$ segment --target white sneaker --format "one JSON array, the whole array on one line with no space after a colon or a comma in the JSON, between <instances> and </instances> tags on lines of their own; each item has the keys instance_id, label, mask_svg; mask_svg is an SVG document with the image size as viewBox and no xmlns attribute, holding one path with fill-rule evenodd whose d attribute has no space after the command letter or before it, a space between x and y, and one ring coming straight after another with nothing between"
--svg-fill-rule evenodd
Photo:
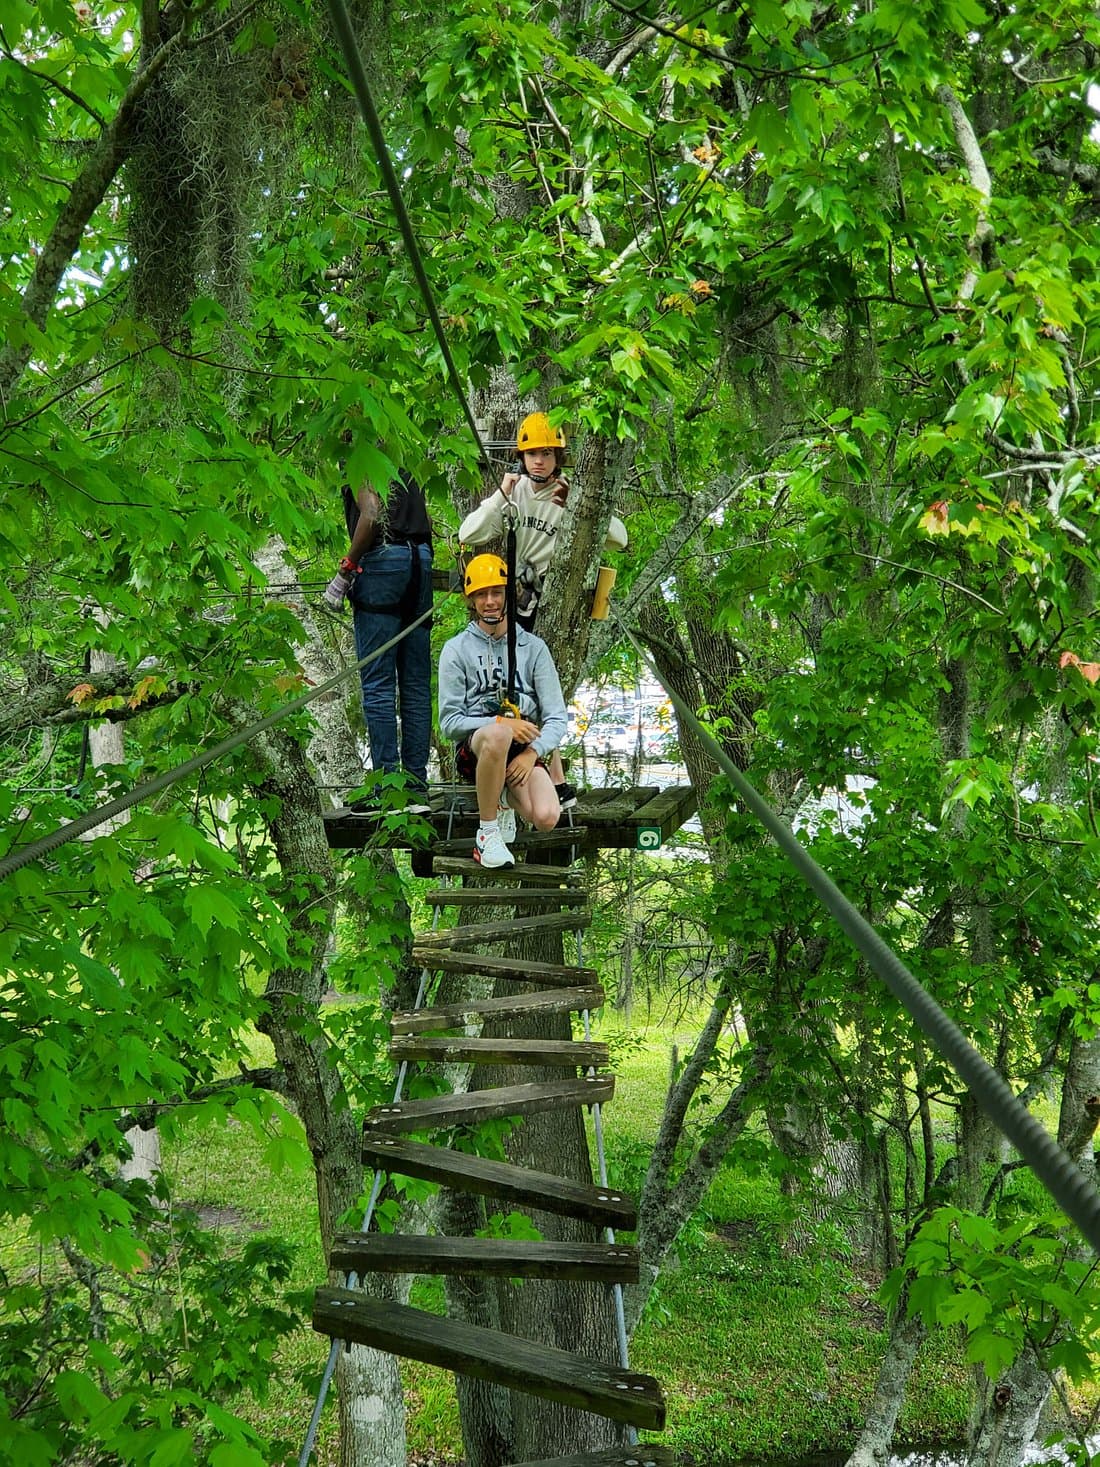
<instances>
[{"instance_id":1,"label":"white sneaker","mask_svg":"<svg viewBox=\"0 0 1100 1467\"><path fill-rule=\"evenodd\" d=\"M497 820L501 836L506 845L515 840L517 831L517 821L516 812L506 803L507 797L506 793L502 792L501 799L497 812Z\"/></svg>"},{"instance_id":2,"label":"white sneaker","mask_svg":"<svg viewBox=\"0 0 1100 1467\"><path fill-rule=\"evenodd\" d=\"M515 860L499 829L487 831L480 827L476 836L473 858L488 869L511 867L515 865Z\"/></svg>"}]
</instances>

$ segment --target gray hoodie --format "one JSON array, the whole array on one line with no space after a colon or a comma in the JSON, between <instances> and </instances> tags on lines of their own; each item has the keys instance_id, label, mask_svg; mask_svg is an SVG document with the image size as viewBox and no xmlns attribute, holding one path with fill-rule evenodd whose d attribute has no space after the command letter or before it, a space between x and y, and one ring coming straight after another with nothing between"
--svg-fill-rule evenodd
<instances>
[{"instance_id":1,"label":"gray hoodie","mask_svg":"<svg viewBox=\"0 0 1100 1467\"><path fill-rule=\"evenodd\" d=\"M507 690L507 636L492 637L473 622L444 645L440 658L438 682L439 722L444 736L458 741L494 720ZM531 745L541 757L559 747L568 730L567 713L556 669L545 641L517 626L515 696L522 717L538 724L541 732Z\"/></svg>"}]
</instances>

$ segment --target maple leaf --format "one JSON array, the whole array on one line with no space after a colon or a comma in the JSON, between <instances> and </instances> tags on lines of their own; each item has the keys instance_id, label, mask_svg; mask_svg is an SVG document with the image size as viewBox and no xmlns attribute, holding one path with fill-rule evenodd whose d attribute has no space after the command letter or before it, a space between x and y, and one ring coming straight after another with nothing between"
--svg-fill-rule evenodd
<instances>
[{"instance_id":1,"label":"maple leaf","mask_svg":"<svg viewBox=\"0 0 1100 1467\"><path fill-rule=\"evenodd\" d=\"M151 697L159 695L166 690L166 684L163 678L153 675L149 675L139 680L128 702L128 706L134 710Z\"/></svg>"},{"instance_id":2,"label":"maple leaf","mask_svg":"<svg viewBox=\"0 0 1100 1467\"><path fill-rule=\"evenodd\" d=\"M1100 681L1100 663L1094 662L1083 662L1073 651L1064 651L1059 658L1059 668L1074 667L1086 681L1093 685Z\"/></svg>"},{"instance_id":3,"label":"maple leaf","mask_svg":"<svg viewBox=\"0 0 1100 1467\"><path fill-rule=\"evenodd\" d=\"M949 533L950 529L948 518L950 505L947 501L941 500L931 504L919 521L920 527L930 535L945 535Z\"/></svg>"},{"instance_id":4,"label":"maple leaf","mask_svg":"<svg viewBox=\"0 0 1100 1467\"><path fill-rule=\"evenodd\" d=\"M77 685L66 695L68 699L78 706L87 701L96 691L95 686L87 682L84 682Z\"/></svg>"}]
</instances>

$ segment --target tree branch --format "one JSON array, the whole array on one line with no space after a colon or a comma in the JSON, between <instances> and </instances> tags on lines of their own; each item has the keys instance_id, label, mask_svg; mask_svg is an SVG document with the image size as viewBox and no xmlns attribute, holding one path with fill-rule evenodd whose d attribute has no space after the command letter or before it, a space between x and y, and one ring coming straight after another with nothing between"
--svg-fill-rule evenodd
<instances>
[{"instance_id":1,"label":"tree branch","mask_svg":"<svg viewBox=\"0 0 1100 1467\"><path fill-rule=\"evenodd\" d=\"M135 73L112 119L102 132L87 163L75 179L48 238L36 260L34 272L22 295L22 308L28 325L43 331L68 264L77 251L85 229L127 157L140 102L162 69L187 43L187 30L183 27L153 54L146 65ZM6 413L6 402L32 355L34 333L20 332L17 340L0 350L0 405Z\"/></svg>"}]
</instances>

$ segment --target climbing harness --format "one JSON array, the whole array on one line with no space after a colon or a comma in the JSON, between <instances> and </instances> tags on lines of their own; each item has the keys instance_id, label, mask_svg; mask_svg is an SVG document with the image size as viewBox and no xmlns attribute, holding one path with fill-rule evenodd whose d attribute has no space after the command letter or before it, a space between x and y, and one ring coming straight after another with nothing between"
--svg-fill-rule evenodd
<instances>
[{"instance_id":1,"label":"climbing harness","mask_svg":"<svg viewBox=\"0 0 1100 1467\"><path fill-rule=\"evenodd\" d=\"M516 710L507 716L519 717L519 710L516 701L516 606L517 598L516 575L516 550L518 510L513 501L509 499L505 509L506 533L506 564L507 580L505 590L507 662L508 666L506 702L509 708Z\"/></svg>"}]
</instances>

